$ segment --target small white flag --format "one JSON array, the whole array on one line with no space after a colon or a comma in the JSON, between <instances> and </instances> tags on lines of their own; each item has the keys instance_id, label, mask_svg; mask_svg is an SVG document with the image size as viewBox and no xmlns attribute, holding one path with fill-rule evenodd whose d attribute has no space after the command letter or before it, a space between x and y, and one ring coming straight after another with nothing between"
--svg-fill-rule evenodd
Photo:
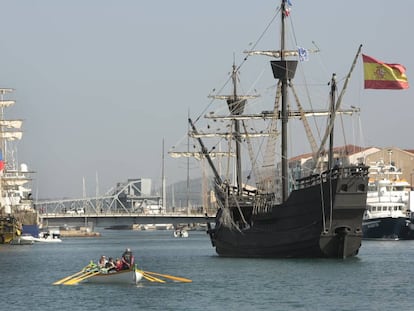
<instances>
[{"instance_id":1,"label":"small white flag","mask_svg":"<svg viewBox=\"0 0 414 311\"><path fill-rule=\"evenodd\" d=\"M298 53L299 59L301 62L306 61L310 60L309 59L309 52L308 50L301 47L298 47Z\"/></svg>"}]
</instances>

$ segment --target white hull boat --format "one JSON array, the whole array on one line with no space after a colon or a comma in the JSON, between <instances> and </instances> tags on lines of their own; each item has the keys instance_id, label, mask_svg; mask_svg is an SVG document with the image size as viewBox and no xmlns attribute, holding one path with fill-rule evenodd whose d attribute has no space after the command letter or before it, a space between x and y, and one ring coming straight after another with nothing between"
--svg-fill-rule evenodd
<instances>
[{"instance_id":1,"label":"white hull boat","mask_svg":"<svg viewBox=\"0 0 414 311\"><path fill-rule=\"evenodd\" d=\"M123 270L115 272L103 273L101 272L91 277L84 280L85 283L108 284L108 283L112 284L116 283L127 284L135 284L139 283L143 276L143 274L138 270Z\"/></svg>"},{"instance_id":2,"label":"white hull boat","mask_svg":"<svg viewBox=\"0 0 414 311\"><path fill-rule=\"evenodd\" d=\"M175 230L174 233L174 237L179 238L187 238L189 235L187 230Z\"/></svg>"},{"instance_id":3,"label":"white hull boat","mask_svg":"<svg viewBox=\"0 0 414 311\"><path fill-rule=\"evenodd\" d=\"M34 242L51 243L59 243L63 241L60 238L60 233L50 232L40 232L38 238L33 238Z\"/></svg>"},{"instance_id":4,"label":"white hull boat","mask_svg":"<svg viewBox=\"0 0 414 311\"><path fill-rule=\"evenodd\" d=\"M401 170L394 166L391 160L389 166L382 162L371 165L369 170L371 177L368 184L367 203L367 207L364 214L362 230L364 239L395 240L414 240L414 225L410 210L410 199L411 185L405 180L398 177L402 174Z\"/></svg>"},{"instance_id":5,"label":"white hull boat","mask_svg":"<svg viewBox=\"0 0 414 311\"><path fill-rule=\"evenodd\" d=\"M74 274L57 281L52 284L55 285L76 285L82 283L109 284L138 284L143 278L151 282L165 283L166 281L160 278L168 279L177 282L182 282L187 283L192 282L192 280L181 277L140 270L141 269L136 268L129 270L125 270L109 272L105 270L96 270L97 268L94 264L90 268L86 267L82 270Z\"/></svg>"},{"instance_id":6,"label":"white hull boat","mask_svg":"<svg viewBox=\"0 0 414 311\"><path fill-rule=\"evenodd\" d=\"M61 239L56 237L48 236L49 237L37 238L33 238L34 242L47 243L59 243L63 241Z\"/></svg>"},{"instance_id":7,"label":"white hull boat","mask_svg":"<svg viewBox=\"0 0 414 311\"><path fill-rule=\"evenodd\" d=\"M23 234L23 235L16 237L12 240L10 242L11 245L30 245L34 244L34 239L31 235L27 235Z\"/></svg>"},{"instance_id":8,"label":"white hull boat","mask_svg":"<svg viewBox=\"0 0 414 311\"><path fill-rule=\"evenodd\" d=\"M34 242L47 243L59 243L63 241L59 238L55 236L45 236L37 238L29 234L24 234L22 235L17 237L13 239L10 243L10 244L17 245L28 245L36 243Z\"/></svg>"}]
</instances>

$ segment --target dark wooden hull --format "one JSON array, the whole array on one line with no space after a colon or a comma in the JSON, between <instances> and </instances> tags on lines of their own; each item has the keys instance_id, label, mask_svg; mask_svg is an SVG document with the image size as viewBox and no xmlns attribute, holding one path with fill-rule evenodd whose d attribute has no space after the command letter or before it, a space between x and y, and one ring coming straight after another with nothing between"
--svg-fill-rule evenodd
<instances>
[{"instance_id":1,"label":"dark wooden hull","mask_svg":"<svg viewBox=\"0 0 414 311\"><path fill-rule=\"evenodd\" d=\"M327 174L319 180L303 183L300 189L292 191L288 199L282 204L272 206L266 213L252 213L253 205L246 204L231 208L235 223L240 223L237 216L241 210L248 224L237 227L223 224L223 208L217 213L215 228L210 231L211 240L219 256L236 257L258 257L262 258L271 257L279 258L298 257L316 257L343 258L355 256L358 252L361 245L362 235L362 220L366 204L367 170L348 171L335 174Z\"/></svg>"}]
</instances>

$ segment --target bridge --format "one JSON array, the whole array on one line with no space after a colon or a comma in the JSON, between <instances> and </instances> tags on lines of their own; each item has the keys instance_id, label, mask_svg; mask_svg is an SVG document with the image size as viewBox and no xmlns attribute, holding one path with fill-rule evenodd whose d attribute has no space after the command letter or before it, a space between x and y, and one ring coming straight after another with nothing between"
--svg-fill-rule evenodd
<instances>
[{"instance_id":1,"label":"bridge","mask_svg":"<svg viewBox=\"0 0 414 311\"><path fill-rule=\"evenodd\" d=\"M66 199L38 201L34 202L34 206L39 215L41 222L43 226L66 226L70 227L75 226L99 227L122 226L127 226L135 224L185 224L214 222L215 209L207 209L201 206L178 207L174 207L167 209L162 206L162 201L160 196L154 196L144 195L141 191L141 180L131 180L125 183L119 185L111 194L107 195L92 197L86 197L78 199Z\"/></svg>"},{"instance_id":2,"label":"bridge","mask_svg":"<svg viewBox=\"0 0 414 311\"><path fill-rule=\"evenodd\" d=\"M214 222L214 216L207 216L203 214L166 213L158 214L130 213L103 213L99 214L87 213L74 214L60 213L43 213L39 214L43 227L76 227L78 226L93 227L131 226L135 224L175 224L195 224L197 223L204 224L208 222Z\"/></svg>"}]
</instances>

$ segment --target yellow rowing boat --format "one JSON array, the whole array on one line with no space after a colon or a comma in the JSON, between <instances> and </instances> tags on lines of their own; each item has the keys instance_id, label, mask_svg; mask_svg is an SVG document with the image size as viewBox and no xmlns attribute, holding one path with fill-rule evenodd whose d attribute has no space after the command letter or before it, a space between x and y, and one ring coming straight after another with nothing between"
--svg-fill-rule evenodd
<instances>
[{"instance_id":1,"label":"yellow rowing boat","mask_svg":"<svg viewBox=\"0 0 414 311\"><path fill-rule=\"evenodd\" d=\"M132 269L117 271L108 271L105 269L100 269L92 263L79 272L52 283L55 285L76 285L80 283L95 283L104 284L113 283L136 284L140 282L143 278L151 282L165 283L166 281L161 278L163 278L178 282L190 283L192 280L181 277L140 270L136 266Z\"/></svg>"}]
</instances>

